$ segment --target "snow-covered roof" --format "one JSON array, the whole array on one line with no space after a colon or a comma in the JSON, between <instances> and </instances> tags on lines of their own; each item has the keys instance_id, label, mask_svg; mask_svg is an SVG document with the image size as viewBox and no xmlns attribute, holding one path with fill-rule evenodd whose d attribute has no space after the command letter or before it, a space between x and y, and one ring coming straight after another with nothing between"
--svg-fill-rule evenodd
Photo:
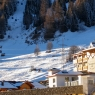
<instances>
[{"instance_id":1,"label":"snow-covered roof","mask_svg":"<svg viewBox=\"0 0 95 95\"><path fill-rule=\"evenodd\" d=\"M95 41L94 41L90 43L90 48L95 47Z\"/></svg>"},{"instance_id":2,"label":"snow-covered roof","mask_svg":"<svg viewBox=\"0 0 95 95\"><path fill-rule=\"evenodd\" d=\"M61 71L52 75L53 76L75 76L83 74L82 72L72 72L74 71L67 72ZM50 77L52 76L47 76Z\"/></svg>"},{"instance_id":3,"label":"snow-covered roof","mask_svg":"<svg viewBox=\"0 0 95 95\"><path fill-rule=\"evenodd\" d=\"M70 72L72 71L68 72L61 71L55 74L59 75L57 74L64 75L79 75L84 73L81 72L72 72L74 71Z\"/></svg>"},{"instance_id":4,"label":"snow-covered roof","mask_svg":"<svg viewBox=\"0 0 95 95\"><path fill-rule=\"evenodd\" d=\"M37 82L32 82L31 84L35 85L34 86L34 88L45 88L47 87Z\"/></svg>"},{"instance_id":5,"label":"snow-covered roof","mask_svg":"<svg viewBox=\"0 0 95 95\"><path fill-rule=\"evenodd\" d=\"M90 50L95 49L95 47L91 47L93 48L89 48L81 51L84 51L82 52Z\"/></svg>"},{"instance_id":6,"label":"snow-covered roof","mask_svg":"<svg viewBox=\"0 0 95 95\"><path fill-rule=\"evenodd\" d=\"M24 83L22 82L16 82L11 84L15 85L14 86L18 87L22 85Z\"/></svg>"},{"instance_id":7,"label":"snow-covered roof","mask_svg":"<svg viewBox=\"0 0 95 95\"><path fill-rule=\"evenodd\" d=\"M2 86L2 81L0 81L0 88L10 88L8 89L13 88L17 88L17 87L8 82L6 82L4 81Z\"/></svg>"}]
</instances>

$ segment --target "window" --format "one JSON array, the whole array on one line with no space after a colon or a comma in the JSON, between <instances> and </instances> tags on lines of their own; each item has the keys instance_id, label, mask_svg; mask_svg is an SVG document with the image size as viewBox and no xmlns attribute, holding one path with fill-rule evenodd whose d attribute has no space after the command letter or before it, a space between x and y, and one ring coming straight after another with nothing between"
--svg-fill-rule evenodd
<instances>
[{"instance_id":1,"label":"window","mask_svg":"<svg viewBox=\"0 0 95 95\"><path fill-rule=\"evenodd\" d=\"M65 81L68 82L69 81L69 77L65 77Z\"/></svg>"},{"instance_id":2,"label":"window","mask_svg":"<svg viewBox=\"0 0 95 95\"><path fill-rule=\"evenodd\" d=\"M93 84L93 80L88 80L88 84Z\"/></svg>"},{"instance_id":3,"label":"window","mask_svg":"<svg viewBox=\"0 0 95 95\"><path fill-rule=\"evenodd\" d=\"M52 86L55 87L55 85Z\"/></svg>"},{"instance_id":4,"label":"window","mask_svg":"<svg viewBox=\"0 0 95 95\"><path fill-rule=\"evenodd\" d=\"M78 80L78 77L72 77L72 81L74 81Z\"/></svg>"},{"instance_id":5,"label":"window","mask_svg":"<svg viewBox=\"0 0 95 95\"><path fill-rule=\"evenodd\" d=\"M55 79L53 79L53 83L55 83Z\"/></svg>"}]
</instances>

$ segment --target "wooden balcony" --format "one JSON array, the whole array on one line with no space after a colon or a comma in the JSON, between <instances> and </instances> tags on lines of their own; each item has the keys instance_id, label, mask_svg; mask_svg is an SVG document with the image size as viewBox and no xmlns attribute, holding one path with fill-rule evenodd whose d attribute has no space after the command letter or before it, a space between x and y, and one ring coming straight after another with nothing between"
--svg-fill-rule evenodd
<instances>
[{"instance_id":1,"label":"wooden balcony","mask_svg":"<svg viewBox=\"0 0 95 95\"><path fill-rule=\"evenodd\" d=\"M77 67L79 68L76 70L81 71L83 70L82 67Z\"/></svg>"},{"instance_id":2,"label":"wooden balcony","mask_svg":"<svg viewBox=\"0 0 95 95\"><path fill-rule=\"evenodd\" d=\"M79 58L78 61L78 63L82 63L82 58Z\"/></svg>"},{"instance_id":3,"label":"wooden balcony","mask_svg":"<svg viewBox=\"0 0 95 95\"><path fill-rule=\"evenodd\" d=\"M88 66L83 66L83 71L86 70L88 70Z\"/></svg>"},{"instance_id":4,"label":"wooden balcony","mask_svg":"<svg viewBox=\"0 0 95 95\"><path fill-rule=\"evenodd\" d=\"M88 58L83 58L83 62L87 62L88 60Z\"/></svg>"}]
</instances>

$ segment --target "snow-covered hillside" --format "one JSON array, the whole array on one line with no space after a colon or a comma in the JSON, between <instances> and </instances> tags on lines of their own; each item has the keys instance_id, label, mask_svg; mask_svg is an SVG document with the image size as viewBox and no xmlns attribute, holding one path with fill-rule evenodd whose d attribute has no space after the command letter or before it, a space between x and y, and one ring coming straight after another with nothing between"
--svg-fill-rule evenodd
<instances>
[{"instance_id":1,"label":"snow-covered hillside","mask_svg":"<svg viewBox=\"0 0 95 95\"><path fill-rule=\"evenodd\" d=\"M0 41L0 46L2 46L1 51L6 54L4 55L6 56L0 57L0 80L26 80L35 81L47 79L46 78L48 70L48 69L53 68L62 68L64 61L62 61L62 54L61 50L63 42L66 46L64 46L65 50L65 56L64 56L65 58L68 51L68 48L73 45L84 46L88 46L90 42L94 40L95 38L95 26L88 28L84 26L82 31L74 32L74 33L69 31L63 34L61 34L57 31L55 36L62 35L58 37L53 41L52 40L53 45L53 49L51 53L46 53L46 43L41 43L40 41L38 45L40 49L40 51L41 51L39 56L37 57L33 54L36 45L35 44L31 45L26 44L25 41L26 38L35 28L27 30L24 30L23 27L22 22L22 18L25 6L26 0L20 0L20 3L18 3L18 5L17 10L13 16L9 18L8 22L11 27L11 30L7 32L5 39ZM72 63L67 63L65 64L64 65L64 69L69 70L67 71L73 70L73 66L74 67ZM36 71L34 71L30 72L31 65L35 67L33 68L40 69L42 70L40 72ZM8 38L8 35L10 35L10 38ZM21 5L22 1L23 3L23 5ZM17 21L14 20L17 19Z\"/></svg>"}]
</instances>

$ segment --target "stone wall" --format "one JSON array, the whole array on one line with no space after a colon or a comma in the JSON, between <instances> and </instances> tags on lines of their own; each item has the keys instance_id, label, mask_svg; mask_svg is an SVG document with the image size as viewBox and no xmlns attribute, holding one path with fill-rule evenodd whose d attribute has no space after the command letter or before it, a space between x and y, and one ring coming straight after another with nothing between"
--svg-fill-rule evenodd
<instances>
[{"instance_id":1,"label":"stone wall","mask_svg":"<svg viewBox=\"0 0 95 95\"><path fill-rule=\"evenodd\" d=\"M13 91L1 92L0 91L0 95L62 95L66 94L64 95L69 94L83 94L83 86L70 86L68 87L62 87L50 88L40 89L26 90Z\"/></svg>"}]
</instances>

